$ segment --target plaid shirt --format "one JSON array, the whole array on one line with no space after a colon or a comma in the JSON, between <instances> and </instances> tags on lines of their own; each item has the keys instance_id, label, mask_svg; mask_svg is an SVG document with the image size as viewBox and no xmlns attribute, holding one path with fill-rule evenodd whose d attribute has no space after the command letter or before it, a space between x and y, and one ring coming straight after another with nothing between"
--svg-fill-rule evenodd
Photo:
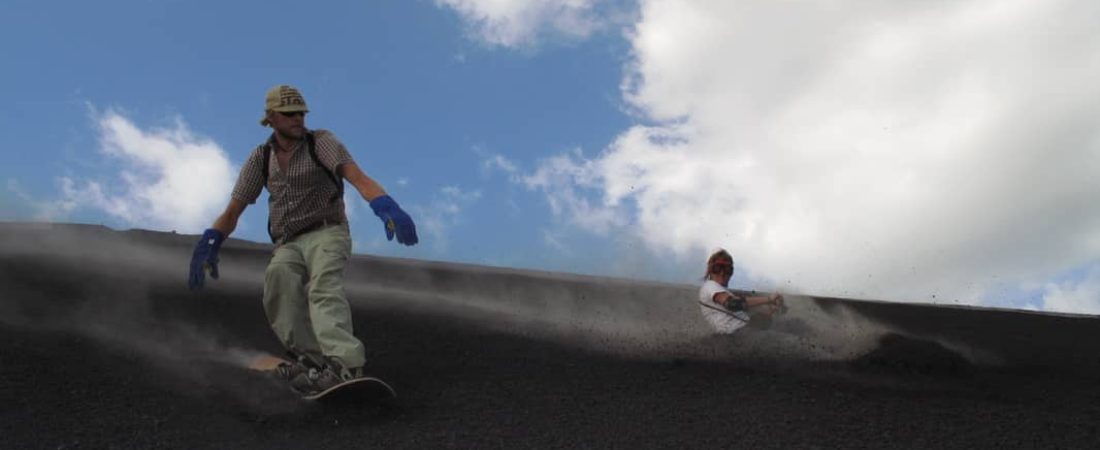
<instances>
[{"instance_id":1,"label":"plaid shirt","mask_svg":"<svg viewBox=\"0 0 1100 450\"><path fill-rule=\"evenodd\" d=\"M269 193L270 232L277 245L311 226L323 221L347 222L343 197L330 201L337 192L337 187L325 171L330 171L342 183L343 179L336 175L338 165L354 161L345 146L328 130L313 130L317 157L325 167L319 167L309 155L305 140L292 152L286 173L280 168L275 150L274 134L263 144L252 151L241 170L231 197L246 204L254 204L265 186L262 175L263 161L263 152L270 152L267 182L266 186Z\"/></svg>"}]
</instances>

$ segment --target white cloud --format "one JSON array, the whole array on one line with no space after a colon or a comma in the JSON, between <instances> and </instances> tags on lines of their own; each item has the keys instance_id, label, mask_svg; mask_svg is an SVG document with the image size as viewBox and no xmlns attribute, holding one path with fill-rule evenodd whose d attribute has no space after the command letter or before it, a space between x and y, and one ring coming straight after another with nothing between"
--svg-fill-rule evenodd
<instances>
[{"instance_id":1,"label":"white cloud","mask_svg":"<svg viewBox=\"0 0 1100 450\"><path fill-rule=\"evenodd\" d=\"M427 207L413 207L418 234L426 236L425 243L430 242L436 252L445 252L449 246L449 230L453 227L464 222L464 210L478 201L482 195L481 190L467 191L455 186L447 186L440 189L438 193Z\"/></svg>"},{"instance_id":2,"label":"white cloud","mask_svg":"<svg viewBox=\"0 0 1100 450\"><path fill-rule=\"evenodd\" d=\"M548 247L562 254L569 256L573 254L573 253L565 244L562 240L560 233L546 229L542 229L543 243Z\"/></svg>"},{"instance_id":3,"label":"white cloud","mask_svg":"<svg viewBox=\"0 0 1100 450\"><path fill-rule=\"evenodd\" d=\"M436 0L437 5L450 7L457 12L469 25L478 38L491 45L515 48L532 46L541 35L550 34L576 39L586 38L602 26L599 16L592 11L599 0Z\"/></svg>"},{"instance_id":4,"label":"white cloud","mask_svg":"<svg viewBox=\"0 0 1100 450\"><path fill-rule=\"evenodd\" d=\"M131 121L115 111L109 110L101 114L93 113L99 135L100 154L119 167L109 179L91 179L61 178L62 204L69 205L68 211L77 206L101 210L130 226L153 229L191 231L207 228L225 206L236 177L236 171L224 151L215 143L192 133L182 120L177 120L174 127L169 129L140 129Z\"/></svg>"},{"instance_id":5,"label":"white cloud","mask_svg":"<svg viewBox=\"0 0 1100 450\"><path fill-rule=\"evenodd\" d=\"M494 172L500 172L506 175L511 182L518 184L523 184L523 176L519 167L516 163L504 155L497 153L491 153L480 146L473 146L472 150L481 160L481 171L483 175L488 175Z\"/></svg>"},{"instance_id":6,"label":"white cloud","mask_svg":"<svg viewBox=\"0 0 1100 450\"><path fill-rule=\"evenodd\" d=\"M1079 313L1100 314L1100 265L1094 265L1081 279L1059 283L1048 283L1045 288L1045 294L1043 300L1044 310L1072 313Z\"/></svg>"},{"instance_id":7,"label":"white cloud","mask_svg":"<svg viewBox=\"0 0 1100 450\"><path fill-rule=\"evenodd\" d=\"M7 181L7 187L8 191L18 197L22 200L26 202L32 201L31 197L24 191L17 180L9 178Z\"/></svg>"},{"instance_id":8,"label":"white cloud","mask_svg":"<svg viewBox=\"0 0 1100 450\"><path fill-rule=\"evenodd\" d=\"M487 170L498 170L510 175L517 174L519 170L515 163L514 163L502 155L497 154L488 157L483 160L483 168Z\"/></svg>"},{"instance_id":9,"label":"white cloud","mask_svg":"<svg viewBox=\"0 0 1100 450\"><path fill-rule=\"evenodd\" d=\"M32 215L32 219L36 221L49 222L59 221L68 215L77 206L74 202L65 200L39 200L24 190L20 183L14 179L8 179L7 186L7 190L33 211Z\"/></svg>"},{"instance_id":10,"label":"white cloud","mask_svg":"<svg viewBox=\"0 0 1100 450\"><path fill-rule=\"evenodd\" d=\"M590 159L575 152L544 160L526 184L545 191L552 209L586 230L633 233L653 249L693 263L717 245L730 249L748 272L807 292L922 301L936 295L975 304L992 283L1036 283L1100 257L1100 136L1100 30L1091 19L1100 13L1100 4L1086 1L851 2L731 2L723 0L642 1L640 20L630 33L634 53L623 82L624 96L640 116L655 122L626 129L602 154Z\"/></svg>"},{"instance_id":11,"label":"white cloud","mask_svg":"<svg viewBox=\"0 0 1100 450\"><path fill-rule=\"evenodd\" d=\"M358 216L358 211L360 207L360 202L364 202L363 198L356 189L352 188L348 189L345 189L344 196L345 212L346 216L350 222L355 222Z\"/></svg>"},{"instance_id":12,"label":"white cloud","mask_svg":"<svg viewBox=\"0 0 1100 450\"><path fill-rule=\"evenodd\" d=\"M599 234L607 234L614 228L628 225L616 204L590 200L592 190L599 188L601 169L596 161L586 160L581 150L575 150L570 153L555 156L540 161L538 168L533 174L517 179L529 189L543 191L554 215L564 217L572 224L582 229Z\"/></svg>"}]
</instances>

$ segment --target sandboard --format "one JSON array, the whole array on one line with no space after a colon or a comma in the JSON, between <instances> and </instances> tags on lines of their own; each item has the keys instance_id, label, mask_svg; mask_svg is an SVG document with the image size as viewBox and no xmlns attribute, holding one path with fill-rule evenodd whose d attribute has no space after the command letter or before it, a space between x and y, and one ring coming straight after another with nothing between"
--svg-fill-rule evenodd
<instances>
[{"instance_id":1,"label":"sandboard","mask_svg":"<svg viewBox=\"0 0 1100 450\"><path fill-rule=\"evenodd\" d=\"M396 393L393 388L379 378L369 377L364 377L346 381L321 392L310 395L302 395L304 400L326 403L351 403L355 402L370 403L385 401L396 398ZM288 361L282 358L268 355L264 355L253 358L247 366L253 370L268 372L272 371L280 364Z\"/></svg>"},{"instance_id":2,"label":"sandboard","mask_svg":"<svg viewBox=\"0 0 1100 450\"><path fill-rule=\"evenodd\" d=\"M396 397L395 391L381 379L370 377L364 377L349 380L316 394L303 396L306 400L322 402L340 403L363 402L372 403L390 400Z\"/></svg>"}]
</instances>

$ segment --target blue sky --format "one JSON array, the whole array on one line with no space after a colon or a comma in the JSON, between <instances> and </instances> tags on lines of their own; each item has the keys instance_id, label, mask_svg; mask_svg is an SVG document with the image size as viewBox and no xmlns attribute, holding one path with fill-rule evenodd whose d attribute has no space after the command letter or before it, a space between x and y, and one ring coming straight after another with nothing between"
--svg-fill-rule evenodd
<instances>
[{"instance_id":1,"label":"blue sky","mask_svg":"<svg viewBox=\"0 0 1100 450\"><path fill-rule=\"evenodd\" d=\"M382 183L419 224L422 244L410 249L384 241L380 223L360 199L348 199L357 253L694 283L708 252L722 246L736 253L739 287L853 296L1079 312L1100 312L1100 128L1096 123L1100 100L1100 28L1087 19L1098 7L1086 1L934 3L884 2L876 5L718 1L466 0L295 3L256 2L117 1L104 3L15 1L5 7L0 52L13 68L0 73L9 106L0 127L21 157L1 166L0 219L101 223L118 229L149 228L199 234L224 207L238 167L270 130L258 126L265 90L283 82L300 88L312 108L306 124L335 131L367 173ZM266 206L262 200L248 210L234 237L265 241Z\"/></svg>"},{"instance_id":2,"label":"blue sky","mask_svg":"<svg viewBox=\"0 0 1100 450\"><path fill-rule=\"evenodd\" d=\"M3 33L5 42L35 42L32 46L8 46L4 52L25 63L25 70L4 73L5 85L16 87L18 118L3 125L11 135L35 148L33 156L1 170L34 199L50 199L56 191L56 175L111 178L116 161L99 155L95 115L111 109L141 128L172 127L181 119L192 132L214 141L237 166L269 130L258 126L264 93L273 84L290 83L302 89L313 108L308 125L333 130L349 147L361 166L410 210L453 202L443 188L461 191L458 217L447 217L446 244L430 234L422 245L412 250L374 242L361 250L390 255L533 267L567 268L567 262L541 257L542 232L552 220L540 194L531 192L484 168L485 154L505 154L516 164L532 165L540 156L577 148L597 151L632 121L623 113L618 84L626 44L616 32L592 41L560 43L522 52L496 51L468 38L456 13L429 3L393 1L318 7L314 26L276 26L301 9L300 2L277 2L269 5L178 2L114 2L104 6L75 3L58 16L49 5L21 1ZM380 225L360 200L356 228L360 242L378 237ZM250 225L236 237L263 241L264 204L249 208ZM130 227L97 211L78 208L67 219ZM26 218L29 204L4 205L9 217Z\"/></svg>"}]
</instances>

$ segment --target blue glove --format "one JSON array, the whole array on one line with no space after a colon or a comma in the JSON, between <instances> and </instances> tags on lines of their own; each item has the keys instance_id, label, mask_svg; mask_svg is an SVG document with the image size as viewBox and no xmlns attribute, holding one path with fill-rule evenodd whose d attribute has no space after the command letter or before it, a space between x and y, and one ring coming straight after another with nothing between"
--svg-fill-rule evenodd
<instances>
[{"instance_id":1,"label":"blue glove","mask_svg":"<svg viewBox=\"0 0 1100 450\"><path fill-rule=\"evenodd\" d=\"M383 195L376 198L369 203L373 211L384 223L386 235L388 240L393 240L395 233L399 243L411 246L416 244L418 240L414 223L408 214L404 212L390 196Z\"/></svg>"},{"instance_id":2,"label":"blue glove","mask_svg":"<svg viewBox=\"0 0 1100 450\"><path fill-rule=\"evenodd\" d=\"M202 288L204 283L205 271L209 269L211 278L218 279L218 252L225 237L221 232L215 229L207 229L198 242L194 251L190 266L189 288L193 290Z\"/></svg>"}]
</instances>

